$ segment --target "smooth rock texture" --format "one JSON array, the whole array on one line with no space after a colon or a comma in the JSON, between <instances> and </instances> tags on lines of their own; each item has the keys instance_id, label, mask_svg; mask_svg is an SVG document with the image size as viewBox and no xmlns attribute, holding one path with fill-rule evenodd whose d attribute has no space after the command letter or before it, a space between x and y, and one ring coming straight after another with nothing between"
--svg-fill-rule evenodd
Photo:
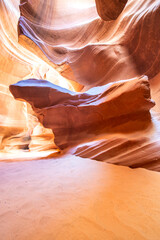
<instances>
[{"instance_id":1,"label":"smooth rock texture","mask_svg":"<svg viewBox=\"0 0 160 240\"><path fill-rule=\"evenodd\" d=\"M33 111L28 104L15 101L9 92L8 86L21 80L31 78L48 80L52 83L61 86L63 90L58 89L57 102L53 99L47 101L47 90L41 90L41 94L45 94L45 99L34 97L35 91L31 92L33 100L46 112L38 119L48 127L54 128L56 145L66 149L67 145L77 145L68 150L73 154L98 160L135 167L144 167L159 171L160 140L159 115L160 110L159 105L159 84L160 56L159 52L160 46L160 30L159 1L148 0L139 2L135 0L121 1L100 1L86 0L54 1L24 0L20 2L20 11L18 7L19 2L12 0L2 0L0 4L1 18L1 31L0 40L2 48L0 55L0 86L1 102L3 106L1 117L1 143L2 159L4 155L16 149L23 151L31 151L50 150L57 151L52 132L41 125ZM107 114L109 120L104 117L108 127L96 123L102 120L100 113L91 112L90 120L85 117L89 113L87 104L85 114L79 111L79 106L86 101L90 94L85 95L86 91L97 86L102 86L100 100L109 108L105 102L106 100L102 94L106 84L134 78L139 79L142 74L148 75L152 97L156 104L150 115L141 113L132 114L126 113L125 117L119 117L117 112L113 120L112 116ZM62 105L70 99L69 104L76 105L71 112L80 118L80 123L67 114L66 118L60 117L60 111L62 116L66 114L65 110L72 107L62 106L56 118L54 110L60 109L57 105L59 101L58 94L62 100ZM99 16L109 9L115 10L108 12L117 20L105 21ZM147 107L147 113L150 107L143 100L139 106L136 102L131 108L127 102L129 110ZM65 131L60 131L59 120L64 123ZM92 127L85 132L84 123L89 123ZM51 103L57 104L54 108L46 107L45 104ZM53 118L48 123L47 113L52 114ZM73 131L66 131L69 125L73 125ZM123 113L124 109L119 107L118 112ZM75 96L80 94L81 99L77 100ZM103 3L107 4L108 8L103 8ZM95 101L96 94L91 94ZM126 98L128 102L134 100ZM117 9L113 7L116 2ZM67 95L65 88L69 90ZM36 114L40 117L40 112ZM21 113L16 114L17 110ZM77 94L73 93L78 90ZM99 9L97 14L98 5Z\"/></svg>"},{"instance_id":2,"label":"smooth rock texture","mask_svg":"<svg viewBox=\"0 0 160 240\"><path fill-rule=\"evenodd\" d=\"M50 140L49 138L48 131L43 126L39 126L39 123L33 112L28 104L21 102L15 101L9 90L9 85L21 80L30 78L45 79L72 90L75 88L64 78L47 62L46 58L41 58L37 55L41 50L31 51L31 47L27 49L28 43L26 40L23 47L18 40L17 24L20 15L19 8L19 1L13 0L2 0L0 3L0 107L0 159L4 158L8 159L7 154L18 150L22 152L28 148L35 150L39 149L39 151L45 149L49 146L55 149L55 144L53 144L53 135L51 130ZM32 46L31 41L29 46Z\"/></svg>"},{"instance_id":3,"label":"smooth rock texture","mask_svg":"<svg viewBox=\"0 0 160 240\"><path fill-rule=\"evenodd\" d=\"M97 11L99 15L103 20L107 21L111 20L115 20L120 14L123 10L127 2L127 0L117 0L119 1L115 0L95 0L96 4Z\"/></svg>"},{"instance_id":4,"label":"smooth rock texture","mask_svg":"<svg viewBox=\"0 0 160 240\"><path fill-rule=\"evenodd\" d=\"M86 1L86 8L83 9L83 14L79 15L83 7L83 4L78 8L76 17L75 12L74 3L70 5L70 15L68 18L68 7L63 0L59 1L46 0L44 1L37 0L31 1L23 0L20 6L21 15L18 26L20 35L24 34L34 42L53 63L60 64L67 64L67 66L70 69L68 78L72 78L71 71L73 72L74 78L79 84L84 85L87 89L94 86L107 84L105 83L136 77L140 75L147 75L150 79L159 73L160 65L160 11L160 1L146 0L141 1L133 0L129 0L126 5L126 1L116 1L112 0L102 1L97 1L97 5L101 8L100 12L106 11L115 4L117 8L121 5L126 6L115 21L104 21L98 17L94 9L93 1ZM64 22L61 17L62 12L66 21ZM67 73L65 70L65 75L67 78ZM41 14L42 8L44 14ZM112 9L109 13L112 14ZM86 18L84 22L84 15ZM103 3L105 6L103 9Z\"/></svg>"},{"instance_id":5,"label":"smooth rock texture","mask_svg":"<svg viewBox=\"0 0 160 240\"><path fill-rule=\"evenodd\" d=\"M156 0L104 0L0 0L0 179L0 240L133 240L160 240L160 189L160 173L147 170L141 167L160 172L160 1ZM9 84L12 92L20 101L15 100L9 90ZM117 165L129 166L136 169Z\"/></svg>"},{"instance_id":6,"label":"smooth rock texture","mask_svg":"<svg viewBox=\"0 0 160 240\"><path fill-rule=\"evenodd\" d=\"M54 141L59 148L62 149L88 139L95 136L109 132L123 132L120 126L132 120L132 124L124 130L127 132L135 131L136 128L144 128L149 125L150 120L149 109L154 106L154 102L150 98L150 94L149 83L146 77L142 77L140 78L108 84L101 87L95 87L83 93L76 93L52 84L49 82L41 80L30 79L21 81L16 84L10 85L10 91L16 99L24 100L30 103L40 122L47 128L51 128L55 137ZM138 126L138 124L134 122L136 120L139 122L143 121L143 126Z\"/></svg>"}]
</instances>

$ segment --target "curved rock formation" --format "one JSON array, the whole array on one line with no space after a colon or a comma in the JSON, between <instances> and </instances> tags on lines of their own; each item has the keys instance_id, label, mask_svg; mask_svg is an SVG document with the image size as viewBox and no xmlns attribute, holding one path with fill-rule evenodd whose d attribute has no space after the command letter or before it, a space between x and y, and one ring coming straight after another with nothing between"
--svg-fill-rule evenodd
<instances>
[{"instance_id":1,"label":"curved rock formation","mask_svg":"<svg viewBox=\"0 0 160 240\"><path fill-rule=\"evenodd\" d=\"M111 20L115 20L123 10L127 2L127 0L118 0L120 1L112 0L95 0L97 9L97 11L99 15L102 19L106 21Z\"/></svg>"},{"instance_id":2,"label":"curved rock formation","mask_svg":"<svg viewBox=\"0 0 160 240\"><path fill-rule=\"evenodd\" d=\"M89 7L84 10L80 18L74 15L74 8L70 7L70 19L64 10L63 17L69 21L68 24L60 22L61 18L57 17L61 14L56 7L57 1L47 0L47 6L45 1L31 1L23 0L20 6L21 16L19 20L19 32L33 40L41 49L46 56L53 62L57 64L68 63L74 75L74 79L79 83L89 88L94 86L106 84L108 82L137 77L137 75L147 75L149 79L158 74L160 67L160 17L159 18L160 4L158 1L146 0L141 1L129 0L126 5L123 11L115 21L110 21L106 22L98 18L95 12L92 12L93 8ZM108 3L107 8L102 8L101 13L106 9L112 8L112 4L117 3L117 7L125 4L126 1L119 1L97 1L97 5L102 6L103 2ZM84 21L83 17L88 13L88 17ZM52 18L48 17L48 9ZM79 24L77 25L76 19L79 19ZM41 9L43 9L43 14L41 14ZM69 73L68 78L72 77ZM32 14L35 10L36 14ZM35 7L40 4L38 8ZM46 5L48 8L44 9Z\"/></svg>"},{"instance_id":3,"label":"curved rock formation","mask_svg":"<svg viewBox=\"0 0 160 240\"><path fill-rule=\"evenodd\" d=\"M149 171L145 169L160 171L160 0L20 0L20 9L18 0L0 0L0 141L0 224L0 232L1 240L20 239L40 240L49 239L63 240L67 239L82 240L117 239L160 240L160 192L159 188L160 178L159 173ZM113 164L129 166L136 169L113 165ZM51 158L46 161L39 160L43 158ZM14 161L14 163L5 162L1 161Z\"/></svg>"},{"instance_id":4,"label":"curved rock formation","mask_svg":"<svg viewBox=\"0 0 160 240\"><path fill-rule=\"evenodd\" d=\"M76 93L52 84L46 81L32 79L21 81L10 86L10 91L16 99L24 100L30 103L40 122L47 128L51 128L54 134L57 146L63 149L71 145L74 145L95 136L109 132L123 132L123 125L129 122L129 127L125 126L125 132L131 132L139 129L145 128L149 122L149 109L154 106L154 102L151 101L150 96L149 82L145 77L125 81L121 81L105 85L101 87L95 87L83 93ZM142 120L143 124L140 124Z\"/></svg>"},{"instance_id":5,"label":"curved rock formation","mask_svg":"<svg viewBox=\"0 0 160 240\"><path fill-rule=\"evenodd\" d=\"M60 0L56 1L20 0L20 16L19 20L18 3L10 0L10 8L7 1L3 0L0 4L3 11L1 16L2 33L0 38L3 48L1 60L1 81L8 79L2 90L2 95L7 88L7 98L12 99L7 86L20 80L32 78L48 80L52 83L64 88L60 88L47 82L29 80L15 85L10 88L15 96L31 103L33 108L41 123L48 128L52 129L55 135L55 142L62 149L72 146L71 152L76 155L103 161L135 167L140 166L159 171L159 136L160 132L159 127L159 92L160 86L159 82L160 60L160 18L159 13L160 5L158 1L149 0L140 2L135 0L122 1L108 0L104 1L100 0L75 0L66 1ZM41 141L38 143L37 139L45 132L46 149L54 145L51 130L39 127L37 119L29 106L25 105L24 117L17 115L16 130L21 124L20 118L23 118L24 127L18 130L18 139L24 140L22 147L30 149L40 149ZM2 145L5 146L16 140L10 131L2 129ZM140 75L147 75L150 83L152 98L157 103L149 115L149 110L154 104L150 101L148 81ZM6 110L2 115L3 122L7 122L5 117L9 114ZM17 102L19 109L24 109L24 103ZM19 42L17 42L16 24L18 23ZM8 104L9 100L2 100L2 104ZM142 82L144 91L140 92ZM17 106L14 101L13 112ZM14 123L9 119L10 126ZM10 29L9 22L13 22ZM125 85L121 83L125 78ZM39 87L40 82L44 88ZM133 102L133 97L138 100ZM15 10L11 12L11 6ZM15 21L11 21L14 15ZM54 116L49 121L50 116Z\"/></svg>"},{"instance_id":6,"label":"curved rock formation","mask_svg":"<svg viewBox=\"0 0 160 240\"><path fill-rule=\"evenodd\" d=\"M0 111L0 159L8 155L8 153L13 152L17 149L25 149L25 151L29 148L33 150L46 148L56 146L53 143L53 135L51 130L46 129L40 125L29 105L22 102L15 101L12 95L9 91L9 85L21 80L31 78L41 78L46 79L59 85L74 90L74 87L64 78L47 62L46 58L37 56L40 51L31 47L32 43L27 41L27 39L23 40L21 37L21 45L18 41L17 25L20 13L19 10L19 1L11 0L2 0L0 3L0 102L1 106ZM30 47L26 47L29 45L30 43ZM49 138L49 133L50 135L50 141Z\"/></svg>"}]
</instances>

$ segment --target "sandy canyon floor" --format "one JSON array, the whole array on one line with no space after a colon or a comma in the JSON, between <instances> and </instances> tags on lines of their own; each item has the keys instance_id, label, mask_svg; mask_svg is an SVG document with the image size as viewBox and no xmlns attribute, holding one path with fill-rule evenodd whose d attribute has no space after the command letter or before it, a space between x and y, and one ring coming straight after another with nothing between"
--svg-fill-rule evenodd
<instances>
[{"instance_id":1,"label":"sandy canyon floor","mask_svg":"<svg viewBox=\"0 0 160 240\"><path fill-rule=\"evenodd\" d=\"M69 155L59 157L45 160L40 160L20 162L0 162L0 169L0 237L1 240L91 240L118 240L122 239L131 240L159 240L160 236L160 174L149 170L141 169L131 169L127 167L113 165L82 158L76 157Z\"/></svg>"}]
</instances>

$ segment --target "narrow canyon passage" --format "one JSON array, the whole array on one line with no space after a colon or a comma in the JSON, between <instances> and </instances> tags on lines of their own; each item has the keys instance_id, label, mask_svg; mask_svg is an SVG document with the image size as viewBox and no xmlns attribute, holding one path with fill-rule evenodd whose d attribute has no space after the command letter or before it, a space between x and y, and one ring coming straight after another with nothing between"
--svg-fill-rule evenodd
<instances>
[{"instance_id":1,"label":"narrow canyon passage","mask_svg":"<svg viewBox=\"0 0 160 240\"><path fill-rule=\"evenodd\" d=\"M0 0L0 180L0 240L56 240L60 239L77 240L102 240L137 239L160 240L160 195L159 191L160 175L160 28L160 0L119 0L68 0Z\"/></svg>"}]
</instances>

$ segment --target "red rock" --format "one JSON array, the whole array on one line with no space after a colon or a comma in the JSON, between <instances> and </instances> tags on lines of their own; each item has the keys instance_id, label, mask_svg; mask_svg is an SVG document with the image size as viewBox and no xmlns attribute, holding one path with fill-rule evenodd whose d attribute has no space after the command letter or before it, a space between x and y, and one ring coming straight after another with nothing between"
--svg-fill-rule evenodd
<instances>
[{"instance_id":1,"label":"red rock","mask_svg":"<svg viewBox=\"0 0 160 240\"><path fill-rule=\"evenodd\" d=\"M95 136L98 134L115 131L122 131L121 126L129 121L133 122L126 131L135 131L136 127L134 121L138 119L141 120L145 115L145 120L144 124L149 121L149 109L154 106L154 102L150 98L150 92L149 83L145 76L140 78L108 84L100 87L93 88L83 93L76 93L57 86L47 81L31 79L18 82L18 83L10 86L10 91L16 99L24 100L30 103L40 122L47 128L51 128L55 136L55 144L62 149L78 143Z\"/></svg>"},{"instance_id":2,"label":"red rock","mask_svg":"<svg viewBox=\"0 0 160 240\"><path fill-rule=\"evenodd\" d=\"M106 21L111 20L115 20L123 10L128 0L118 0L120 1L112 0L96 0L96 5L98 13L101 18Z\"/></svg>"},{"instance_id":3,"label":"red rock","mask_svg":"<svg viewBox=\"0 0 160 240\"><path fill-rule=\"evenodd\" d=\"M105 18L109 15L109 19L114 19L119 15L115 21L104 21L98 18L94 8L89 7L84 10L82 15L79 9L76 17L70 5L70 16L64 14L66 23L60 21L61 11L56 10L52 6L52 0L46 0L53 18L45 17L49 10L45 8L46 14L42 15L40 11L45 3L38 0L34 1L30 1L24 0L20 6L21 15L18 26L20 34L23 34L33 40L40 48L50 61L56 64L67 64L65 76L68 71L68 77L73 79L88 89L94 86L103 85L109 82L132 78L142 75L146 75L151 79L159 73L160 65L160 14L160 5L159 1L145 0L141 1L129 0L125 6L126 0L121 1L111 0L97 0L96 2L99 14ZM41 7L37 8L35 7L39 3ZM35 14L31 13L35 10ZM71 71L74 74L71 76ZM83 17L89 15L84 19ZM53 13L56 11L56 15ZM69 22L67 26L67 20Z\"/></svg>"}]
</instances>

